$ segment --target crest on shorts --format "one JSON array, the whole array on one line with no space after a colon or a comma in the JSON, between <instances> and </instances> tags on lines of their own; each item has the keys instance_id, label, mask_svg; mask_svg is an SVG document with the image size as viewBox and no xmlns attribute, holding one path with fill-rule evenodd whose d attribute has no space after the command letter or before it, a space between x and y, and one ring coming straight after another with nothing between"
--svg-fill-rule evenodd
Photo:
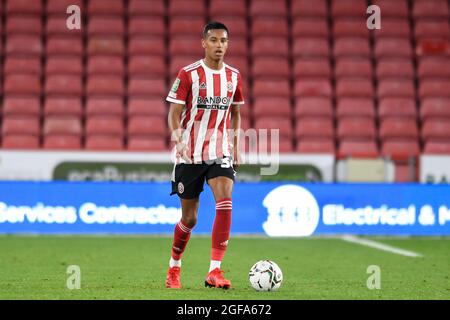
<instances>
[{"instance_id":1,"label":"crest on shorts","mask_svg":"<svg viewBox=\"0 0 450 320\"><path fill-rule=\"evenodd\" d=\"M184 186L182 182L179 182L178 185L178 193L181 194L184 192Z\"/></svg>"},{"instance_id":2,"label":"crest on shorts","mask_svg":"<svg viewBox=\"0 0 450 320\"><path fill-rule=\"evenodd\" d=\"M231 81L229 81L228 80L227 85L228 92L232 92L233 90L233 85Z\"/></svg>"},{"instance_id":3,"label":"crest on shorts","mask_svg":"<svg viewBox=\"0 0 450 320\"><path fill-rule=\"evenodd\" d=\"M178 89L180 83L180 79L178 77L174 82L172 88L171 87L171 92L172 92L176 93Z\"/></svg>"}]
</instances>

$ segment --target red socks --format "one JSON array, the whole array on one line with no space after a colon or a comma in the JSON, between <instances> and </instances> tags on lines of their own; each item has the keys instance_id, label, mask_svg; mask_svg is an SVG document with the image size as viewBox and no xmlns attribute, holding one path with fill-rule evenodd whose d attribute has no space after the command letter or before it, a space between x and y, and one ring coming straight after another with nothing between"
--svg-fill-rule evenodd
<instances>
[{"instance_id":1,"label":"red socks","mask_svg":"<svg viewBox=\"0 0 450 320\"><path fill-rule=\"evenodd\" d=\"M188 228L180 221L176 226L174 232L174 236L172 250L172 258L175 260L180 260L183 253L189 240L191 234L192 228Z\"/></svg>"},{"instance_id":2,"label":"red socks","mask_svg":"<svg viewBox=\"0 0 450 320\"><path fill-rule=\"evenodd\" d=\"M212 234L212 241L211 260L222 261L228 244L229 237L231 224L231 220L232 202L231 198L224 198L216 201L216 214L213 227Z\"/></svg>"}]
</instances>

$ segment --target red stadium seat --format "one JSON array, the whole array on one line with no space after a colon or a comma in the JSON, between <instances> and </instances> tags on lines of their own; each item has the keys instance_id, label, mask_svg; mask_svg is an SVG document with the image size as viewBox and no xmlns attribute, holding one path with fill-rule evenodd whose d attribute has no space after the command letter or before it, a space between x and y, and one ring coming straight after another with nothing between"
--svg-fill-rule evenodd
<instances>
[{"instance_id":1,"label":"red stadium seat","mask_svg":"<svg viewBox=\"0 0 450 320\"><path fill-rule=\"evenodd\" d=\"M256 97L270 96L275 97L285 97L290 96L290 91L289 82L286 80L255 80L253 84L253 96Z\"/></svg>"},{"instance_id":2,"label":"red stadium seat","mask_svg":"<svg viewBox=\"0 0 450 320\"><path fill-rule=\"evenodd\" d=\"M4 87L3 91L5 94L36 95L40 95L41 91L41 87L40 78L38 75L26 74L14 74L12 75L7 75L4 81Z\"/></svg>"},{"instance_id":3,"label":"red stadium seat","mask_svg":"<svg viewBox=\"0 0 450 320\"><path fill-rule=\"evenodd\" d=\"M340 142L338 152L338 157L344 158L347 157L353 157L360 158L358 157L367 158L375 158L379 156L378 148L374 140L357 140L351 139L349 140L344 140Z\"/></svg>"},{"instance_id":4,"label":"red stadium seat","mask_svg":"<svg viewBox=\"0 0 450 320\"><path fill-rule=\"evenodd\" d=\"M450 142L448 141L435 141L431 140L426 143L424 149L423 153L426 154L442 154L449 155L450 153Z\"/></svg>"},{"instance_id":5,"label":"red stadium seat","mask_svg":"<svg viewBox=\"0 0 450 320\"><path fill-rule=\"evenodd\" d=\"M55 55L81 56L83 53L83 39L76 37L55 36L47 38L46 48L46 52L48 57Z\"/></svg>"},{"instance_id":6,"label":"red stadium seat","mask_svg":"<svg viewBox=\"0 0 450 320\"><path fill-rule=\"evenodd\" d=\"M289 98L285 97L284 98L280 97L273 98L269 97L264 98L256 98L253 103L253 113L256 118L260 117L269 116L285 116L290 118L292 113Z\"/></svg>"},{"instance_id":7,"label":"red stadium seat","mask_svg":"<svg viewBox=\"0 0 450 320\"><path fill-rule=\"evenodd\" d=\"M418 40L426 38L437 38L448 39L450 36L450 29L448 21L448 17L447 19L435 20L431 21L421 20L416 21L415 27L414 32L415 30L415 38Z\"/></svg>"},{"instance_id":8,"label":"red stadium seat","mask_svg":"<svg viewBox=\"0 0 450 320\"><path fill-rule=\"evenodd\" d=\"M165 121L161 121L161 117L157 116L148 116L141 115L137 116L133 116L129 118L128 123L128 136L135 135L155 136L166 137L167 129Z\"/></svg>"},{"instance_id":9,"label":"red stadium seat","mask_svg":"<svg viewBox=\"0 0 450 320\"><path fill-rule=\"evenodd\" d=\"M2 129L2 135L15 134L23 134L39 136L40 132L40 127L39 118L36 116L24 116L13 115L11 116L6 116L3 118Z\"/></svg>"},{"instance_id":10,"label":"red stadium seat","mask_svg":"<svg viewBox=\"0 0 450 320\"><path fill-rule=\"evenodd\" d=\"M418 69L418 77L422 79L428 77L439 77L450 78L450 57L427 57L419 60Z\"/></svg>"},{"instance_id":11,"label":"red stadium seat","mask_svg":"<svg viewBox=\"0 0 450 320\"><path fill-rule=\"evenodd\" d=\"M253 40L253 44L251 48L251 53L253 57L260 56L269 56L282 57L286 58L289 53L289 48L288 43L286 38L282 37L259 37Z\"/></svg>"},{"instance_id":12,"label":"red stadium seat","mask_svg":"<svg viewBox=\"0 0 450 320\"><path fill-rule=\"evenodd\" d=\"M394 1L388 0L374 0L376 1L371 1L371 3L379 6L382 12L383 18L383 25L382 30L384 27L384 21L385 23L384 17L386 17L391 18L389 17L398 18L407 18L409 14L408 5L406 0L398 0Z\"/></svg>"},{"instance_id":13,"label":"red stadium seat","mask_svg":"<svg viewBox=\"0 0 450 320\"><path fill-rule=\"evenodd\" d=\"M44 106L44 112L46 117L51 116L72 116L80 118L83 114L83 110L81 100L79 97L66 97L62 98L56 97L53 98L51 97L46 99Z\"/></svg>"},{"instance_id":14,"label":"red stadium seat","mask_svg":"<svg viewBox=\"0 0 450 320\"><path fill-rule=\"evenodd\" d=\"M420 110L421 119L424 120L428 118L450 118L450 98L426 98L421 101L421 105Z\"/></svg>"},{"instance_id":15,"label":"red stadium seat","mask_svg":"<svg viewBox=\"0 0 450 320\"><path fill-rule=\"evenodd\" d=\"M90 0L87 4L88 13L90 16L97 15L115 15L120 16L124 14L124 4L122 0Z\"/></svg>"},{"instance_id":16,"label":"red stadium seat","mask_svg":"<svg viewBox=\"0 0 450 320\"><path fill-rule=\"evenodd\" d=\"M342 98L338 100L336 111L337 118L348 117L368 117L374 119L375 117L375 109L373 99L367 98Z\"/></svg>"},{"instance_id":17,"label":"red stadium seat","mask_svg":"<svg viewBox=\"0 0 450 320\"><path fill-rule=\"evenodd\" d=\"M133 97L128 99L128 109L127 107L128 116L143 115L151 116L149 115L164 117L167 115L168 109L166 103L159 98Z\"/></svg>"},{"instance_id":18,"label":"red stadium seat","mask_svg":"<svg viewBox=\"0 0 450 320\"><path fill-rule=\"evenodd\" d=\"M36 56L26 57L7 56L5 59L4 68L4 75L15 74L32 74L41 75L41 63L40 58Z\"/></svg>"},{"instance_id":19,"label":"red stadium seat","mask_svg":"<svg viewBox=\"0 0 450 320\"><path fill-rule=\"evenodd\" d=\"M129 39L128 48L128 55L132 56L133 55L157 55L164 56L166 53L164 38L160 37L138 36L134 36Z\"/></svg>"},{"instance_id":20,"label":"red stadium seat","mask_svg":"<svg viewBox=\"0 0 450 320\"><path fill-rule=\"evenodd\" d=\"M162 37L166 34L166 29L164 20L162 16L151 17L145 16L138 16L134 17L131 17L129 21L128 30L128 35L133 36L137 35L146 36L155 36Z\"/></svg>"},{"instance_id":21,"label":"red stadium seat","mask_svg":"<svg viewBox=\"0 0 450 320\"><path fill-rule=\"evenodd\" d=\"M376 132L374 120L366 117L353 117L351 118L345 117L338 120L337 134L340 139L376 139Z\"/></svg>"},{"instance_id":22,"label":"red stadium seat","mask_svg":"<svg viewBox=\"0 0 450 320\"><path fill-rule=\"evenodd\" d=\"M269 133L273 129L279 129L279 133L280 139L291 139L293 136L293 131L291 121L290 119L278 117L263 117L255 120L255 124L254 128L257 130L263 129L267 129Z\"/></svg>"},{"instance_id":23,"label":"red stadium seat","mask_svg":"<svg viewBox=\"0 0 450 320\"><path fill-rule=\"evenodd\" d=\"M80 76L72 75L50 75L46 78L45 89L45 94L48 95L53 95L53 96L57 95L61 96L62 95L73 95L80 96L83 92L82 80Z\"/></svg>"},{"instance_id":24,"label":"red stadium seat","mask_svg":"<svg viewBox=\"0 0 450 320\"><path fill-rule=\"evenodd\" d=\"M329 79L323 78L303 78L301 79L297 79L295 83L294 92L295 97L332 97L332 87Z\"/></svg>"},{"instance_id":25,"label":"red stadium seat","mask_svg":"<svg viewBox=\"0 0 450 320\"><path fill-rule=\"evenodd\" d=\"M42 23L40 16L17 16L8 16L6 22L6 35L19 34L31 34L40 36L43 30Z\"/></svg>"},{"instance_id":26,"label":"red stadium seat","mask_svg":"<svg viewBox=\"0 0 450 320\"><path fill-rule=\"evenodd\" d=\"M335 147L334 143L332 139L310 138L306 138L301 140L297 143L296 151L299 153L325 153L330 154L328 153L334 154L335 152Z\"/></svg>"},{"instance_id":27,"label":"red stadium seat","mask_svg":"<svg viewBox=\"0 0 450 320\"><path fill-rule=\"evenodd\" d=\"M57 74L70 75L76 75L81 76L83 73L83 65L81 56L49 56L46 63L45 68L46 75L53 75Z\"/></svg>"},{"instance_id":28,"label":"red stadium seat","mask_svg":"<svg viewBox=\"0 0 450 320\"><path fill-rule=\"evenodd\" d=\"M372 33L376 39L383 38L401 38L408 39L411 35L411 29L409 24L409 20L406 18L384 18L383 14L382 28L373 30ZM394 0L389 2L394 4Z\"/></svg>"},{"instance_id":29,"label":"red stadium seat","mask_svg":"<svg viewBox=\"0 0 450 320\"><path fill-rule=\"evenodd\" d=\"M387 97L389 98L384 98L379 101L379 106L378 110L380 119L392 117L403 117L403 118L407 117L411 118L416 119L417 115L416 107L415 103L415 99L411 97Z\"/></svg>"},{"instance_id":30,"label":"red stadium seat","mask_svg":"<svg viewBox=\"0 0 450 320\"><path fill-rule=\"evenodd\" d=\"M295 110L295 114L296 118L306 117L311 116L324 117L333 118L333 111L332 102L330 98L322 97L302 97L297 99L296 98Z\"/></svg>"},{"instance_id":31,"label":"red stadium seat","mask_svg":"<svg viewBox=\"0 0 450 320\"><path fill-rule=\"evenodd\" d=\"M331 5L331 13L333 17L360 17L366 14L366 8L367 10L366 1L362 0L340 0L338 1L333 1Z\"/></svg>"},{"instance_id":32,"label":"red stadium seat","mask_svg":"<svg viewBox=\"0 0 450 320\"><path fill-rule=\"evenodd\" d=\"M247 59L247 57L237 56L227 56L226 59L226 64L230 65L230 66L239 70L242 78L244 79L249 76L248 75L249 67Z\"/></svg>"},{"instance_id":33,"label":"red stadium seat","mask_svg":"<svg viewBox=\"0 0 450 320\"><path fill-rule=\"evenodd\" d=\"M332 139L334 136L334 129L332 120L330 118L318 117L304 117L297 121L295 130L295 134L297 138L301 140L307 138L321 138Z\"/></svg>"},{"instance_id":34,"label":"red stadium seat","mask_svg":"<svg viewBox=\"0 0 450 320\"><path fill-rule=\"evenodd\" d=\"M416 19L420 19L427 18L434 19L438 18L449 19L449 10L448 3L444 0L428 0L426 1L413 1L412 16Z\"/></svg>"},{"instance_id":35,"label":"red stadium seat","mask_svg":"<svg viewBox=\"0 0 450 320\"><path fill-rule=\"evenodd\" d=\"M167 151L168 149L165 139L161 138L142 136L132 136L128 138L127 150L132 151Z\"/></svg>"},{"instance_id":36,"label":"red stadium seat","mask_svg":"<svg viewBox=\"0 0 450 320\"><path fill-rule=\"evenodd\" d=\"M66 12L67 8L71 5L75 5L79 7L82 13L83 12L84 12L85 7L84 6L84 0L47 0L46 11L47 15L57 15L66 14Z\"/></svg>"},{"instance_id":37,"label":"red stadium seat","mask_svg":"<svg viewBox=\"0 0 450 320\"><path fill-rule=\"evenodd\" d=\"M377 94L379 98L392 97L409 97L413 98L415 95L415 91L414 84L412 79L383 79L379 81L378 87Z\"/></svg>"},{"instance_id":38,"label":"red stadium seat","mask_svg":"<svg viewBox=\"0 0 450 320\"><path fill-rule=\"evenodd\" d=\"M411 139L417 139L419 135L418 129L417 125L416 120L409 117L407 118L399 117L393 118L395 117L390 117L382 120L380 124L379 135L381 140L402 138Z\"/></svg>"},{"instance_id":39,"label":"red stadium seat","mask_svg":"<svg viewBox=\"0 0 450 320\"><path fill-rule=\"evenodd\" d=\"M81 149L81 137L76 135L65 135L59 134L57 135L50 135L44 136L44 141L43 148L47 150L77 150Z\"/></svg>"},{"instance_id":40,"label":"red stadium seat","mask_svg":"<svg viewBox=\"0 0 450 320\"><path fill-rule=\"evenodd\" d=\"M219 17L219 18L231 16L234 17L245 18L247 14L246 2L240 0L236 0L232 1L228 0L216 0L209 3L209 12L210 16L215 17ZM222 21L221 19L214 19L220 21Z\"/></svg>"},{"instance_id":41,"label":"red stadium seat","mask_svg":"<svg viewBox=\"0 0 450 320\"><path fill-rule=\"evenodd\" d=\"M43 46L40 37L35 35L11 35L6 38L6 54L11 55L29 55L40 56L43 52Z\"/></svg>"},{"instance_id":42,"label":"red stadium seat","mask_svg":"<svg viewBox=\"0 0 450 320\"><path fill-rule=\"evenodd\" d=\"M23 134L19 135L7 135L3 137L2 148L5 149L12 149L16 150L27 149L38 149L40 146L39 137L38 137L34 135L28 135Z\"/></svg>"},{"instance_id":43,"label":"red stadium seat","mask_svg":"<svg viewBox=\"0 0 450 320\"><path fill-rule=\"evenodd\" d=\"M190 55L192 56L175 56L170 59L170 64L169 73L170 77L171 77L175 78L180 70L180 69L185 67L197 61L199 61L199 57L195 55Z\"/></svg>"},{"instance_id":44,"label":"red stadium seat","mask_svg":"<svg viewBox=\"0 0 450 320\"><path fill-rule=\"evenodd\" d=\"M190 35L196 37L200 42L201 36L201 32L205 24L204 16L192 17L187 16L183 17L182 15L177 17L171 17L169 25L169 36L175 36L180 35L186 36Z\"/></svg>"},{"instance_id":45,"label":"red stadium seat","mask_svg":"<svg viewBox=\"0 0 450 320\"><path fill-rule=\"evenodd\" d=\"M400 57L411 58L412 54L412 48L409 39L401 38L380 38L375 41L375 50L374 52L377 59L388 57Z\"/></svg>"},{"instance_id":46,"label":"red stadium seat","mask_svg":"<svg viewBox=\"0 0 450 320\"><path fill-rule=\"evenodd\" d=\"M128 15L132 18L135 16L143 16L148 17L153 16L162 17L166 14L165 5L165 0L155 0L151 1L145 0L130 0L128 6Z\"/></svg>"},{"instance_id":47,"label":"red stadium seat","mask_svg":"<svg viewBox=\"0 0 450 320\"><path fill-rule=\"evenodd\" d=\"M420 153L420 148L417 139L388 139L390 140L383 141L381 149L381 156L387 156L395 160L402 160L418 156Z\"/></svg>"},{"instance_id":48,"label":"red stadium seat","mask_svg":"<svg viewBox=\"0 0 450 320\"><path fill-rule=\"evenodd\" d=\"M379 60L376 68L377 78L380 80L384 78L396 78L403 77L412 79L414 76L414 68L411 59L399 59L395 58L393 59L383 59Z\"/></svg>"},{"instance_id":49,"label":"red stadium seat","mask_svg":"<svg viewBox=\"0 0 450 320\"><path fill-rule=\"evenodd\" d=\"M371 79L363 78L342 78L337 80L336 91L336 95L339 97L373 97L374 93L373 85Z\"/></svg>"},{"instance_id":50,"label":"red stadium seat","mask_svg":"<svg viewBox=\"0 0 450 320\"><path fill-rule=\"evenodd\" d=\"M167 93L167 89L166 87L165 80L161 79L144 78L138 77L134 77L129 80L127 91L129 96L165 97Z\"/></svg>"},{"instance_id":51,"label":"red stadium seat","mask_svg":"<svg viewBox=\"0 0 450 320\"><path fill-rule=\"evenodd\" d=\"M170 0L168 7L168 14L171 18L180 16L184 17L188 16L189 17L202 17L206 16L207 11L203 1L199 0Z\"/></svg>"},{"instance_id":52,"label":"red stadium seat","mask_svg":"<svg viewBox=\"0 0 450 320\"><path fill-rule=\"evenodd\" d=\"M335 78L346 77L363 77L372 78L372 74L373 76L371 61L368 59L357 59L344 57L337 59L335 69Z\"/></svg>"},{"instance_id":53,"label":"red stadium seat","mask_svg":"<svg viewBox=\"0 0 450 320\"><path fill-rule=\"evenodd\" d=\"M59 12L59 15L55 16L51 16L47 18L46 25L46 36L57 36L76 37L80 37L81 39L83 33L83 29L67 29L67 16L65 15L66 9Z\"/></svg>"},{"instance_id":54,"label":"red stadium seat","mask_svg":"<svg viewBox=\"0 0 450 320\"><path fill-rule=\"evenodd\" d=\"M40 113L40 101L38 97L23 97L5 96L3 103L3 116L19 115L39 117Z\"/></svg>"},{"instance_id":55,"label":"red stadium seat","mask_svg":"<svg viewBox=\"0 0 450 320\"><path fill-rule=\"evenodd\" d=\"M328 25L328 21L324 18L305 18L301 17L303 18L298 18L293 21L292 30L292 36L297 37L323 37L325 38L329 36Z\"/></svg>"},{"instance_id":56,"label":"red stadium seat","mask_svg":"<svg viewBox=\"0 0 450 320\"><path fill-rule=\"evenodd\" d=\"M322 77L327 78L331 77L331 68L330 63L328 59L321 58L315 59L299 59L294 59L294 77L298 78L307 77Z\"/></svg>"},{"instance_id":57,"label":"red stadium seat","mask_svg":"<svg viewBox=\"0 0 450 320\"><path fill-rule=\"evenodd\" d=\"M17 0L9 0L7 1L6 2L6 12L8 15L13 14L29 14L40 15L42 11L43 8L42 1Z\"/></svg>"},{"instance_id":58,"label":"red stadium seat","mask_svg":"<svg viewBox=\"0 0 450 320\"><path fill-rule=\"evenodd\" d=\"M199 36L186 35L182 37L171 37L169 44L169 55L172 57L176 55L195 55L200 57L204 54L204 50L201 46L201 41Z\"/></svg>"},{"instance_id":59,"label":"red stadium seat","mask_svg":"<svg viewBox=\"0 0 450 320\"><path fill-rule=\"evenodd\" d=\"M424 121L422 128L421 135L424 141L436 140L449 141L450 139L450 119L446 118L440 119L435 119L431 118Z\"/></svg>"},{"instance_id":60,"label":"red stadium seat","mask_svg":"<svg viewBox=\"0 0 450 320\"><path fill-rule=\"evenodd\" d=\"M280 78L289 78L290 74L290 67L287 60L278 59L276 58L257 57L253 60L253 64L252 73L253 79L271 79L279 77Z\"/></svg>"},{"instance_id":61,"label":"red stadium seat","mask_svg":"<svg viewBox=\"0 0 450 320\"><path fill-rule=\"evenodd\" d=\"M122 97L125 92L125 88L122 76L110 75L92 75L87 78L86 93L89 96L95 95L100 96L117 96Z\"/></svg>"},{"instance_id":62,"label":"red stadium seat","mask_svg":"<svg viewBox=\"0 0 450 320\"><path fill-rule=\"evenodd\" d=\"M86 137L86 142L85 149L95 151L121 151L124 147L123 138L118 136L102 135L92 135Z\"/></svg>"},{"instance_id":63,"label":"red stadium seat","mask_svg":"<svg viewBox=\"0 0 450 320\"><path fill-rule=\"evenodd\" d=\"M153 77L158 78L165 77L167 70L164 58L159 56L136 55L129 58L128 67L128 75L140 75Z\"/></svg>"},{"instance_id":64,"label":"red stadium seat","mask_svg":"<svg viewBox=\"0 0 450 320\"><path fill-rule=\"evenodd\" d=\"M55 135L66 135L81 136L82 132L82 126L80 118L76 116L62 115L57 116L47 116L44 123L43 132L44 136Z\"/></svg>"},{"instance_id":65,"label":"red stadium seat","mask_svg":"<svg viewBox=\"0 0 450 320\"><path fill-rule=\"evenodd\" d=\"M124 109L123 100L119 97L98 98L94 97L95 98L88 98L86 104L86 115L89 116L98 115L102 115L109 116L107 115L123 116L125 111Z\"/></svg>"},{"instance_id":66,"label":"red stadium seat","mask_svg":"<svg viewBox=\"0 0 450 320\"><path fill-rule=\"evenodd\" d=\"M296 0L291 2L291 6L290 13L292 17L299 17L303 16L310 17L328 17L328 10L326 0L316 0L312 6L310 0Z\"/></svg>"},{"instance_id":67,"label":"red stadium seat","mask_svg":"<svg viewBox=\"0 0 450 320\"><path fill-rule=\"evenodd\" d=\"M250 15L254 18L269 17L273 17L277 16L286 17L287 15L287 9L286 5L284 1L279 1L275 2L268 0L261 0L257 1L251 1L250 6Z\"/></svg>"},{"instance_id":68,"label":"red stadium seat","mask_svg":"<svg viewBox=\"0 0 450 320\"><path fill-rule=\"evenodd\" d=\"M330 55L330 49L328 40L323 38L305 38L295 38L293 42L292 55L296 58L317 58L321 57L328 58Z\"/></svg>"},{"instance_id":69,"label":"red stadium seat","mask_svg":"<svg viewBox=\"0 0 450 320\"><path fill-rule=\"evenodd\" d=\"M285 19L278 17L277 18L257 19L253 20L251 30L252 37L265 36L274 36L287 37L289 33L289 30L287 22ZM295 26L294 29L295 31Z\"/></svg>"},{"instance_id":70,"label":"red stadium seat","mask_svg":"<svg viewBox=\"0 0 450 320\"><path fill-rule=\"evenodd\" d=\"M88 57L87 69L87 73L90 77L90 75L117 75L122 76L125 74L125 70L123 58L119 56L97 55Z\"/></svg>"},{"instance_id":71,"label":"red stadium seat","mask_svg":"<svg viewBox=\"0 0 450 320\"><path fill-rule=\"evenodd\" d=\"M347 37L353 38L356 37L368 38L369 34L369 31L366 25L366 19L350 19L340 18L338 19L334 19L333 24L333 34L334 38Z\"/></svg>"},{"instance_id":72,"label":"red stadium seat","mask_svg":"<svg viewBox=\"0 0 450 320\"><path fill-rule=\"evenodd\" d=\"M125 33L125 25L123 19L116 17L93 16L89 19L87 31L89 36L99 36L106 35L123 36Z\"/></svg>"},{"instance_id":73,"label":"red stadium seat","mask_svg":"<svg viewBox=\"0 0 450 320\"><path fill-rule=\"evenodd\" d=\"M88 38L87 52L89 55L102 54L119 55L123 55L125 51L124 41L121 37L111 36L112 37L98 36L93 36Z\"/></svg>"},{"instance_id":74,"label":"red stadium seat","mask_svg":"<svg viewBox=\"0 0 450 320\"><path fill-rule=\"evenodd\" d=\"M113 135L122 136L124 133L124 125L122 116L110 115L93 115L86 118L86 135Z\"/></svg>"},{"instance_id":75,"label":"red stadium seat","mask_svg":"<svg viewBox=\"0 0 450 320\"><path fill-rule=\"evenodd\" d=\"M370 49L368 39L362 38L353 37L351 38L336 38L334 45L334 56L337 57L343 56L356 57L370 57Z\"/></svg>"},{"instance_id":76,"label":"red stadium seat","mask_svg":"<svg viewBox=\"0 0 450 320\"><path fill-rule=\"evenodd\" d=\"M450 79L438 79L434 78L432 79L424 79L419 82L419 95L420 99L431 97L450 97Z\"/></svg>"}]
</instances>

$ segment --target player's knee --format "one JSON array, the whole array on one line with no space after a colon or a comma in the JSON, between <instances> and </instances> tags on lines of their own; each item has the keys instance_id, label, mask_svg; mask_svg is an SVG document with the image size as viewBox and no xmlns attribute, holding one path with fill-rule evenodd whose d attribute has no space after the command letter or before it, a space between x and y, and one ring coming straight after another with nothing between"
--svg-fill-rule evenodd
<instances>
[{"instance_id":1,"label":"player's knee","mask_svg":"<svg viewBox=\"0 0 450 320\"><path fill-rule=\"evenodd\" d=\"M183 217L182 222L185 226L189 228L193 228L196 224L197 222L197 218L194 214L194 216L189 216Z\"/></svg>"}]
</instances>

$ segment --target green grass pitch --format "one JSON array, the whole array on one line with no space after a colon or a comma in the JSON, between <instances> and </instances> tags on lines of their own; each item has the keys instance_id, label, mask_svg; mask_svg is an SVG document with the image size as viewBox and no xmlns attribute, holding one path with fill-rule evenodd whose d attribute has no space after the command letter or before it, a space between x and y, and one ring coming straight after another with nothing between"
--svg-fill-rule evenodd
<instances>
[{"instance_id":1,"label":"green grass pitch","mask_svg":"<svg viewBox=\"0 0 450 320\"><path fill-rule=\"evenodd\" d=\"M233 237L222 265L226 276L232 280L233 289L227 291L204 287L204 280L209 264L210 238L193 235L189 243L183 259L182 276L183 290L169 290L164 288L164 284L172 238L168 237L82 236L0 236L0 299L150 299L154 300L167 299L175 300L192 299L344 299L450 299L450 238L369 238L382 243L422 254L422 258L411 258L343 241L337 238L269 238ZM279 292L255 292L248 283L248 272L253 263L262 259L270 259L278 263L284 273L284 280ZM78 265L81 270L81 289L68 290L66 284L69 275L66 268L70 265ZM368 277L367 268L371 265L378 265L381 271L381 289L369 290L366 285Z\"/></svg>"}]
</instances>

